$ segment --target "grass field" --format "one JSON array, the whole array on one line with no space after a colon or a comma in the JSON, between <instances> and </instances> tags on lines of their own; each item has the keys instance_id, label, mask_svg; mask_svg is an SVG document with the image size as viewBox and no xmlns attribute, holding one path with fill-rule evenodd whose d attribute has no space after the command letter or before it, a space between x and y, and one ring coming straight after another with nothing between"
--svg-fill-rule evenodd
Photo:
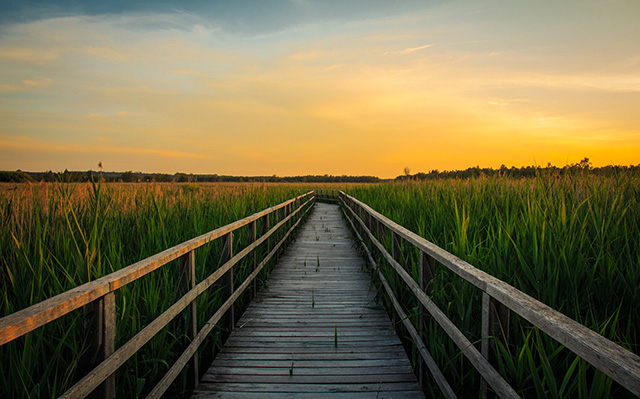
<instances>
[{"instance_id":1,"label":"grass field","mask_svg":"<svg viewBox=\"0 0 640 399\"><path fill-rule=\"evenodd\" d=\"M0 316L4 316L138 261L196 236L247 216L307 191L308 187L301 185L227 184L101 184L46 184L4 185L0 188ZM85 370L77 370L77 362L84 343L82 312L76 311L0 348L0 398L56 397L66 390ZM116 349L173 303L178 271L176 260L161 269L119 290L116 294ZM183 331L175 331L167 327L120 369L117 376L119 397L138 397L146 395L182 351L184 347ZM196 273L199 282L217 267L220 252L219 243L215 242L196 251ZM205 293L197 299L200 327L217 309L219 297ZM211 359L219 332L215 331L202 350L210 355L200 356L203 362ZM241 249L248 239L245 232L234 237L234 246ZM184 383L180 378L173 388L172 394L180 392ZM235 276L240 281L247 277L242 266Z\"/></svg>"},{"instance_id":2,"label":"grass field","mask_svg":"<svg viewBox=\"0 0 640 399\"><path fill-rule=\"evenodd\" d=\"M626 174L610 178L575 174L566 176L548 175L531 179L485 178L462 180L448 179L350 188L346 191L386 216L485 271L503 280L635 353L640 350L640 180L637 175ZM628 393L526 322L512 313L508 347L504 347L499 367L502 374L523 397L626 397ZM480 339L481 323L481 292L443 267L438 267L434 283L433 300L473 342ZM475 397L480 383L478 374L432 319L430 331L439 331L426 337L428 347L457 393L463 397ZM405 267L418 278L418 253L403 249ZM417 304L407 292L402 299L407 309L417 313Z\"/></svg>"},{"instance_id":3,"label":"grass field","mask_svg":"<svg viewBox=\"0 0 640 399\"><path fill-rule=\"evenodd\" d=\"M561 177L549 175L531 179L487 178L367 185L330 185L324 187L343 189L385 215L476 266L492 274L638 354L639 347L640 305L640 178L629 173L610 178L576 174ZM121 268L201 234L298 195L319 185L289 184L50 184L0 185L0 317ZM624 391L536 329L512 316L509 346L504 348L499 370L524 397L624 397ZM0 398L53 397L65 391L78 376L77 363L84 341L82 312L75 312L0 348ZM174 262L122 289L116 294L117 324L116 347L122 344L173 303L178 262ZM170 327L160 333L117 372L118 390L121 397L144 397L184 348L184 339ZM433 300L473 342L480 339L481 292L443 268L438 269ZM429 349L460 397L476 397L480 383L477 373L433 321L427 340ZM220 252L218 242L195 251L198 282L216 268ZM220 299L205 292L197 300L200 327L214 312ZM417 254L406 250L403 263L417 277ZM216 329L202 350L211 356L220 343ZM407 310L417 313L417 303L407 294L401 298ZM179 395L187 382L179 377L170 394ZM246 236L238 234L233 245L241 248ZM200 356L204 367L208 356ZM235 275L242 280L246 272Z\"/></svg>"}]
</instances>

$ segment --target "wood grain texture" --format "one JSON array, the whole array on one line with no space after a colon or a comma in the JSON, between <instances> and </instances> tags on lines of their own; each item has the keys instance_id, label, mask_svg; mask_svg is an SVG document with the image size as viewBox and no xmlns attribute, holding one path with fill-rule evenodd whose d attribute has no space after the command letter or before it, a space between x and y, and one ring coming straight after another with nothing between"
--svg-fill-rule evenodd
<instances>
[{"instance_id":1,"label":"wood grain texture","mask_svg":"<svg viewBox=\"0 0 640 399\"><path fill-rule=\"evenodd\" d=\"M443 397L450 399L456 398L455 394L423 342L419 332L415 328L407 316L392 290L383 274L373 258L371 252L365 244L362 237L353 221L347 217L347 220L360 243L369 263L374 269L390 300L396 312L402 321L416 346L423 361L419 363L418 375L420 380L420 384L424 389L427 370L428 369L436 383L439 387ZM423 316L420 316L420 331L425 331ZM421 304L421 313L426 313L427 310ZM421 282L423 279L423 273L421 270ZM420 284L424 289L424 283ZM421 258L421 268L423 265Z\"/></svg>"},{"instance_id":2,"label":"wood grain texture","mask_svg":"<svg viewBox=\"0 0 640 399\"><path fill-rule=\"evenodd\" d=\"M291 235L302 219L298 219L289 229L282 240L278 243L272 251L266 254L264 258L247 278L233 293L205 324L191 343L152 391L148 394L147 399L155 399L163 397L166 390L186 364L189 358L195 353L197 349L213 328L228 310L232 307L235 302L251 283L252 284L256 277L261 271L288 237ZM305 214L309 210L304 210Z\"/></svg>"},{"instance_id":3,"label":"wood grain texture","mask_svg":"<svg viewBox=\"0 0 640 399\"><path fill-rule=\"evenodd\" d=\"M7 343L39 327L63 316L147 274L207 243L263 217L278 211L294 202L303 200L308 201L313 195L312 191L257 213L194 238L105 276L72 289L41 302L1 318L0 319L0 345Z\"/></svg>"},{"instance_id":4,"label":"wood grain texture","mask_svg":"<svg viewBox=\"0 0 640 399\"><path fill-rule=\"evenodd\" d=\"M519 290L485 272L480 270L377 212L367 205L341 191L341 198L361 224L364 224L358 214L362 213L382 224L450 270L454 272L533 324L550 336L636 395L640 397L640 356L607 339L601 335ZM418 286L414 293L425 307L429 300ZM402 277L401 268L390 254L387 259ZM370 233L371 239L376 234Z\"/></svg>"},{"instance_id":5,"label":"wood grain texture","mask_svg":"<svg viewBox=\"0 0 640 399\"><path fill-rule=\"evenodd\" d=\"M195 252L191 251L181 258L180 265L180 272L181 276L180 287L180 292L183 294L194 288L196 284L195 261ZM192 301L189 307L187 320L185 320L188 340L193 341L198 333L197 322L197 310L196 301ZM199 370L198 355L196 350L189 362L189 369L187 379L187 385L189 389L196 389L199 379Z\"/></svg>"},{"instance_id":6,"label":"wood grain texture","mask_svg":"<svg viewBox=\"0 0 640 399\"><path fill-rule=\"evenodd\" d=\"M363 221L351 208L347 207L348 217L353 218L363 229L364 233L368 236L372 246L384 257L389 265L394 269L396 273L404 282L420 302L454 342L462 351L464 355L493 389L500 398L520 398L513 389L495 369L489 364L488 360L483 357L480 352L446 315L441 309L436 306L409 274L392 256L370 231L366 227Z\"/></svg>"},{"instance_id":7,"label":"wood grain texture","mask_svg":"<svg viewBox=\"0 0 640 399\"><path fill-rule=\"evenodd\" d=\"M85 397L91 393L95 387L108 377L172 320L178 314L182 311L200 294L208 289L236 264L253 250L277 231L287 220L283 220L275 226L266 234L235 255L205 279L190 290L159 316L151 322L104 361L92 370L60 397L65 398L76 398ZM242 289L238 289L216 313L229 310L235 300L251 281L246 280L242 285ZM284 240L276 244L274 249L266 256L261 265L273 257L275 252L283 244ZM256 270L252 275L252 280L260 270ZM192 356L195 352L190 352L188 357ZM210 322L215 324L219 319Z\"/></svg>"},{"instance_id":8,"label":"wood grain texture","mask_svg":"<svg viewBox=\"0 0 640 399\"><path fill-rule=\"evenodd\" d=\"M235 329L194 393L194 398L267 398L344 397L348 398L379 397L424 398L403 348L387 317L375 302L375 293L362 259L356 250L337 206L317 202L308 221L272 272L266 289L260 291L257 298L237 323Z\"/></svg>"}]
</instances>

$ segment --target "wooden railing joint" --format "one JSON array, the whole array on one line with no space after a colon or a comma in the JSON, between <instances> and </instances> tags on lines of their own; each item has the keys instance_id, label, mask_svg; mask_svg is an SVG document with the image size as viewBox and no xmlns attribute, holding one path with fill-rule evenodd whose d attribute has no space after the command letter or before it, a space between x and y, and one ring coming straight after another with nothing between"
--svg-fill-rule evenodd
<instances>
[{"instance_id":1,"label":"wooden railing joint","mask_svg":"<svg viewBox=\"0 0 640 399\"><path fill-rule=\"evenodd\" d=\"M357 220L368 239L371 243L412 290L420 302L461 349L479 371L484 379L491 381L497 373L491 365L491 359L495 354L495 339L501 340L506 348L508 337L509 309L522 317L626 388L634 394L640 397L640 357L502 281L476 268L380 214L365 204L341 191L340 196L349 217ZM426 293L431 293L432 286L427 281L432 281L435 274L434 268L436 261L481 290L484 296L482 353L479 352L429 299ZM421 271L420 284L416 283L397 261L394 233L421 251ZM388 253L384 246L385 238L378 234L376 224L392 230L392 254ZM503 378L497 375L498 387L491 385L500 397L516 395L511 388L502 386Z\"/></svg>"},{"instance_id":2,"label":"wooden railing joint","mask_svg":"<svg viewBox=\"0 0 640 399\"><path fill-rule=\"evenodd\" d=\"M227 328L232 330L234 323L233 304L242 291L251 283L255 283L255 277L283 246L314 200L312 191L180 244L127 267L0 319L0 346L11 341L74 310L84 307L90 346L86 351L88 360L80 369L91 370L64 394L63 398L84 397L92 393L95 398L113 398L115 394L115 370L119 367L179 314L188 308L186 316L186 335L190 342L185 352L153 391L150 397L160 397L184 366L189 362L188 385L194 388L198 385L198 371L197 348L213 326L197 331L196 297L217 282L224 284L225 305L215 313L225 317ZM181 296L165 311L118 349L114 351L115 333L115 290L159 268L175 259L180 259L180 279L176 287ZM220 267L197 285L195 279L195 249L217 238L221 238L223 248ZM250 253L254 252L252 273L237 290L233 290L233 266ZM233 231L249 224L250 244L237 254L233 254ZM268 252L256 266L258 246L267 245ZM262 235L257 238L257 220L262 220ZM274 226L269 229L269 218L272 214L276 216ZM276 236L276 244L272 250L267 243ZM282 228L286 230L282 239L277 238Z\"/></svg>"}]
</instances>

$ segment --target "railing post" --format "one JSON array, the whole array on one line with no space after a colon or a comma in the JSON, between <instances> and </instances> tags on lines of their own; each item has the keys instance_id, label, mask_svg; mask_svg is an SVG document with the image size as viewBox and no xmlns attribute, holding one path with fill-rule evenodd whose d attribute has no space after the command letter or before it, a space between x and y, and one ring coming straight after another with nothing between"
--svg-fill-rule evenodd
<instances>
[{"instance_id":1,"label":"railing post","mask_svg":"<svg viewBox=\"0 0 640 399\"><path fill-rule=\"evenodd\" d=\"M392 237L392 256L396 261L402 265L401 241L401 237L394 231L392 229L391 233ZM396 295L398 295L397 286L397 274L394 268L391 268L391 281L390 281L392 289L394 290ZM393 317L392 320L395 325L396 317L395 313L392 313Z\"/></svg>"},{"instance_id":2,"label":"railing post","mask_svg":"<svg viewBox=\"0 0 640 399\"><path fill-rule=\"evenodd\" d=\"M79 360L77 368L79 377L84 377L80 373L86 373L94 368L108 357L114 352L115 332L116 325L115 308L115 296L114 292L110 292L89 304L84 306L85 327L89 340L89 346ZM94 397L101 399L111 399L115 398L115 375L113 374L94 390Z\"/></svg>"},{"instance_id":3,"label":"railing post","mask_svg":"<svg viewBox=\"0 0 640 399\"><path fill-rule=\"evenodd\" d=\"M282 209L281 207L274 212L275 216L275 220L274 225L276 225L280 222L281 218L280 214ZM274 234L275 240L274 245L277 245L280 235L280 229L278 229ZM279 257L279 250L276 250L275 257L275 264L277 264Z\"/></svg>"},{"instance_id":4,"label":"railing post","mask_svg":"<svg viewBox=\"0 0 640 399\"><path fill-rule=\"evenodd\" d=\"M250 241L252 245L257 239L257 225L256 227L257 221L255 220L250 223L249 228ZM252 266L251 270L254 271L258 263L258 256L259 248L255 248L252 252L253 252L252 259ZM253 298L255 298L257 293L257 279L254 279L252 283Z\"/></svg>"},{"instance_id":5,"label":"railing post","mask_svg":"<svg viewBox=\"0 0 640 399\"><path fill-rule=\"evenodd\" d=\"M433 291L433 280L435 272L435 260L425 252L420 249L419 286L427 295L431 295ZM424 338L427 327L427 309L420 303L419 310L419 316L418 321L419 333ZM420 358L419 367L419 381L422 387L426 389L427 377L427 373L428 369L422 358Z\"/></svg>"},{"instance_id":6,"label":"railing post","mask_svg":"<svg viewBox=\"0 0 640 399\"><path fill-rule=\"evenodd\" d=\"M377 238L377 225L375 224L375 220L369 213L365 212L363 216L365 217L365 224L374 237ZM370 250L372 254L377 253L374 251L375 245L373 244L373 240L369 239L370 245Z\"/></svg>"},{"instance_id":7,"label":"railing post","mask_svg":"<svg viewBox=\"0 0 640 399\"><path fill-rule=\"evenodd\" d=\"M230 232L222 236L222 253L220 263L220 265L223 265L233 257L233 233ZM222 300L225 301L230 298L234 291L233 282L233 268L232 268L224 274L220 279L220 281L223 287L222 294ZM233 329L235 324L234 310L234 306L231 306L223 318L223 325L230 334Z\"/></svg>"},{"instance_id":8,"label":"railing post","mask_svg":"<svg viewBox=\"0 0 640 399\"><path fill-rule=\"evenodd\" d=\"M381 223L375 218L372 218L373 231L374 235L380 243L384 246L386 237L386 232L383 227Z\"/></svg>"},{"instance_id":9,"label":"railing post","mask_svg":"<svg viewBox=\"0 0 640 399\"><path fill-rule=\"evenodd\" d=\"M262 231L261 236L264 236L269 230L270 214L267 214L262 217ZM271 245L272 239L270 236L263 245L263 258L269 254L271 250ZM268 276L269 266L270 261L264 265L262 273Z\"/></svg>"},{"instance_id":10,"label":"railing post","mask_svg":"<svg viewBox=\"0 0 640 399\"><path fill-rule=\"evenodd\" d=\"M427 295L431 295L433 291L433 281L435 274L435 259L433 258L423 251L420 251L420 286L424 291Z\"/></svg>"},{"instance_id":11,"label":"railing post","mask_svg":"<svg viewBox=\"0 0 640 399\"><path fill-rule=\"evenodd\" d=\"M284 212L284 219L286 219L291 213L291 204L287 204L285 207ZM290 219L285 225L285 227L283 231L284 232L288 231L289 227L292 225L292 221ZM290 242L291 238L288 238L286 241L285 247Z\"/></svg>"},{"instance_id":12,"label":"railing post","mask_svg":"<svg viewBox=\"0 0 640 399\"><path fill-rule=\"evenodd\" d=\"M483 292L482 303L482 317L481 334L482 338L481 349L482 354L495 368L497 365L498 348L495 339L500 340L505 347L508 345L510 314L509 309L498 301L485 292ZM481 378L481 387L483 398L487 398L487 384L485 380Z\"/></svg>"},{"instance_id":13,"label":"railing post","mask_svg":"<svg viewBox=\"0 0 640 399\"><path fill-rule=\"evenodd\" d=\"M361 219L365 220L365 224L369 230L372 234L374 238L379 239L378 231L378 227L377 221L372 215L367 212L362 208L358 206L357 209L360 212L356 212L356 214L360 213ZM375 247L373 240L369 240L371 245L370 250L372 254L376 253L374 249Z\"/></svg>"},{"instance_id":14,"label":"railing post","mask_svg":"<svg viewBox=\"0 0 640 399\"><path fill-rule=\"evenodd\" d=\"M192 250L180 258L180 293L183 295L195 287L196 283L195 270L195 252ZM193 300L187 309L186 325L187 335L190 344L198 334L196 300ZM192 390L198 386L199 379L198 352L196 351L188 363L187 380L187 389Z\"/></svg>"}]
</instances>

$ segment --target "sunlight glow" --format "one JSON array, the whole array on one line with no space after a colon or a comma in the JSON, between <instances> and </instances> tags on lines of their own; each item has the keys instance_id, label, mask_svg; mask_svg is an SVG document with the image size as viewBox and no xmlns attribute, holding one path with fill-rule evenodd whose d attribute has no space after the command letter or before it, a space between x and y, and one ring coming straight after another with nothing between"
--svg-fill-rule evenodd
<instances>
[{"instance_id":1,"label":"sunlight glow","mask_svg":"<svg viewBox=\"0 0 640 399\"><path fill-rule=\"evenodd\" d=\"M611 3L571 2L572 19L554 25L558 5L549 3L534 12L523 13L529 6L519 1L503 7L496 1L399 7L392 15L387 8L359 17L356 11L343 18L321 14L280 21L282 26L238 25L247 30L233 30L223 21L210 21L190 13L133 13L52 17L0 25L0 170L91 169L101 160L106 169L246 175L360 174L395 177L408 165L414 172L484 166L547 164L565 165L589 156L595 165L640 163L640 85L639 28L630 16L640 13L639 3L630 1ZM607 15L594 26L584 23L600 15ZM257 15L242 15L249 22Z\"/></svg>"}]
</instances>

